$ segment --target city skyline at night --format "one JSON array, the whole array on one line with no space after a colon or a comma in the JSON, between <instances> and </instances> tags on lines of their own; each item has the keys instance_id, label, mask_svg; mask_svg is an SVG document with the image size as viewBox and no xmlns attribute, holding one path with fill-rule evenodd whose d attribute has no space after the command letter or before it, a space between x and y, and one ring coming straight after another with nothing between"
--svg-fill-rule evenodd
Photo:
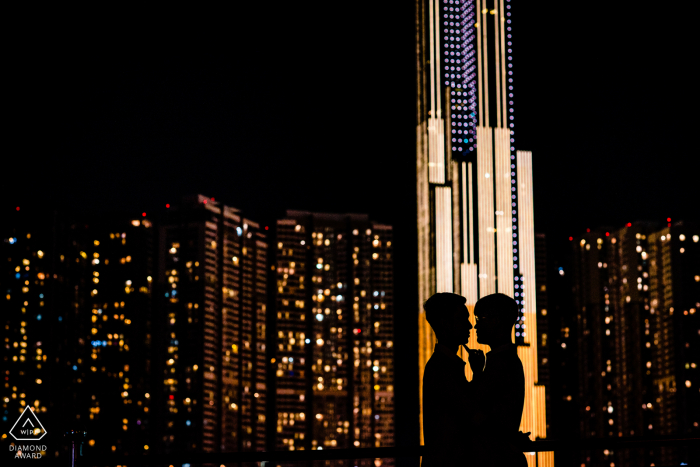
<instances>
[{"instance_id":1,"label":"city skyline at night","mask_svg":"<svg viewBox=\"0 0 700 467\"><path fill-rule=\"evenodd\" d=\"M515 0L421 0L350 7L340 4L243 4L233 14L223 9L197 21L191 9L163 20L145 21L143 14L92 9L90 19L64 11L46 16L29 11L9 26L6 113L9 115L3 183L0 183L1 443L14 442L8 431L25 407L32 407L48 431L46 456L67 454L63 430L84 429L87 455L421 445L420 370L432 349L430 331L416 319L417 308L440 285L467 297L471 307L482 291L506 289L526 308L514 338L526 363L533 434L546 431L548 440L683 433L694 410L697 364L682 347L699 306L668 304L689 296L677 262L691 256L693 236L675 224L699 224L696 171L685 169L696 150L688 69L693 48L694 15L680 15L676 22L659 22L655 10L609 3L604 11L561 2L553 9ZM391 226L392 299L382 302L393 318L392 338L350 333L323 312L324 321L281 320L287 336L278 336L278 232L296 241L298 233L276 228L292 208L299 215L363 213L371 224ZM633 270L622 275L623 259L618 258L599 271L594 255L611 255L617 245L599 232L617 235L626 226L625 246L638 242L648 256L640 301L619 304L611 323L597 322L590 305L575 306L575 297L605 305L577 288L576 273L610 289L611 264L620 259L614 288L638 280ZM353 413L354 370L321 355L324 390L307 385L316 362L279 347L291 332L322 332L324 344L313 352L348 346L346 362L361 362L359 378L374 379L375 354L380 389L361 392L360 409L377 411L378 421ZM557 465L605 466L627 449L556 452ZM637 330L616 327L637 306L643 317ZM632 369L626 380L637 389L614 386L623 364ZM343 413L342 427L330 421L330 407L314 413L323 400L334 404L333 416ZM177 221L184 198L195 194L187 221ZM220 352L205 355L201 343L215 340ZM292 405L289 390L315 395ZM644 310L644 296L669 313ZM636 361L627 349L649 342ZM316 251L326 261L338 259L334 252ZM654 221L636 237L638 221ZM161 238L163 222L170 217L171 229ZM202 292L205 282L226 288ZM299 420L301 411L324 419ZM675 447L655 459L673 459ZM204 238L188 236L203 225ZM318 271L304 271L307 284Z\"/></svg>"}]
</instances>

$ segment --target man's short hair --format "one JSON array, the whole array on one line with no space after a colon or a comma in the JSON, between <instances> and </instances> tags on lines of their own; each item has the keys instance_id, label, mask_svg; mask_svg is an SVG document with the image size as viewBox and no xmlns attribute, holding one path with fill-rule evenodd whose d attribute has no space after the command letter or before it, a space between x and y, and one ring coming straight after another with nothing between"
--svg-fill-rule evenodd
<instances>
[{"instance_id":1,"label":"man's short hair","mask_svg":"<svg viewBox=\"0 0 700 467\"><path fill-rule=\"evenodd\" d=\"M482 317L489 316L512 326L518 319L518 308L514 299L504 294L499 293L495 293L486 296L478 300L474 309L474 315Z\"/></svg>"},{"instance_id":2,"label":"man's short hair","mask_svg":"<svg viewBox=\"0 0 700 467\"><path fill-rule=\"evenodd\" d=\"M450 317L455 312L460 310L466 304L466 298L456 294L444 292L434 294L424 303L423 307L426 319L433 329L435 331L435 324L443 318Z\"/></svg>"}]
</instances>

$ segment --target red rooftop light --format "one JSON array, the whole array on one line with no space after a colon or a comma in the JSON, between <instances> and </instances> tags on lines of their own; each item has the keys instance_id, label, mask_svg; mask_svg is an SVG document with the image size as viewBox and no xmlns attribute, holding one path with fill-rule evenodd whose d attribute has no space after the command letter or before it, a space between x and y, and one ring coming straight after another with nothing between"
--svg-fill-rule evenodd
<instances>
[{"instance_id":1,"label":"red rooftop light","mask_svg":"<svg viewBox=\"0 0 700 467\"><path fill-rule=\"evenodd\" d=\"M571 235L569 238L569 241L573 241L573 237Z\"/></svg>"},{"instance_id":2,"label":"red rooftop light","mask_svg":"<svg viewBox=\"0 0 700 467\"><path fill-rule=\"evenodd\" d=\"M609 236L610 235L609 232L606 232L606 236Z\"/></svg>"},{"instance_id":3,"label":"red rooftop light","mask_svg":"<svg viewBox=\"0 0 700 467\"><path fill-rule=\"evenodd\" d=\"M212 196L211 201L213 201L214 203L215 199L214 196L213 198Z\"/></svg>"},{"instance_id":4,"label":"red rooftop light","mask_svg":"<svg viewBox=\"0 0 700 467\"><path fill-rule=\"evenodd\" d=\"M169 395L169 399L172 400L174 400L174 395Z\"/></svg>"},{"instance_id":5,"label":"red rooftop light","mask_svg":"<svg viewBox=\"0 0 700 467\"><path fill-rule=\"evenodd\" d=\"M667 222L671 222L671 218L669 218L671 217L667 218Z\"/></svg>"},{"instance_id":6,"label":"red rooftop light","mask_svg":"<svg viewBox=\"0 0 700 467\"><path fill-rule=\"evenodd\" d=\"M627 225L627 227L631 227L632 225L633 224L628 222Z\"/></svg>"},{"instance_id":7,"label":"red rooftop light","mask_svg":"<svg viewBox=\"0 0 700 467\"><path fill-rule=\"evenodd\" d=\"M16 211L20 211L20 207L18 205L16 208Z\"/></svg>"},{"instance_id":8,"label":"red rooftop light","mask_svg":"<svg viewBox=\"0 0 700 467\"><path fill-rule=\"evenodd\" d=\"M145 217L146 216L146 212L143 212L142 215L142 217Z\"/></svg>"},{"instance_id":9,"label":"red rooftop light","mask_svg":"<svg viewBox=\"0 0 700 467\"><path fill-rule=\"evenodd\" d=\"M166 204L166 208L170 208L170 204Z\"/></svg>"},{"instance_id":10,"label":"red rooftop light","mask_svg":"<svg viewBox=\"0 0 700 467\"><path fill-rule=\"evenodd\" d=\"M265 226L265 230L268 230L268 226Z\"/></svg>"},{"instance_id":11,"label":"red rooftop light","mask_svg":"<svg viewBox=\"0 0 700 467\"><path fill-rule=\"evenodd\" d=\"M587 233L590 233L590 228L588 228L586 229Z\"/></svg>"}]
</instances>

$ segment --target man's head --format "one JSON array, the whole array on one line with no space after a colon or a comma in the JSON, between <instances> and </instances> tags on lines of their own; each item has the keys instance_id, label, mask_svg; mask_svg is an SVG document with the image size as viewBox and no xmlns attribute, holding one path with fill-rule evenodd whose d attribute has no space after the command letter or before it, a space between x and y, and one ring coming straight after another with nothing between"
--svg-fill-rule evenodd
<instances>
[{"instance_id":1,"label":"man's head","mask_svg":"<svg viewBox=\"0 0 700 467\"><path fill-rule=\"evenodd\" d=\"M424 303L423 307L425 311L426 319L434 331L439 342L446 344L454 344L459 345L468 343L470 332L473 326L469 321L469 311L465 305L466 301L464 297L451 293L437 293L432 296Z\"/></svg>"},{"instance_id":2,"label":"man's head","mask_svg":"<svg viewBox=\"0 0 700 467\"><path fill-rule=\"evenodd\" d=\"M518 315L517 305L514 299L504 294L496 293L484 297L477 301L474 310L477 321L475 328L477 333L477 342L487 345L500 344L506 341L511 342L511 330L517 319Z\"/></svg>"}]
</instances>

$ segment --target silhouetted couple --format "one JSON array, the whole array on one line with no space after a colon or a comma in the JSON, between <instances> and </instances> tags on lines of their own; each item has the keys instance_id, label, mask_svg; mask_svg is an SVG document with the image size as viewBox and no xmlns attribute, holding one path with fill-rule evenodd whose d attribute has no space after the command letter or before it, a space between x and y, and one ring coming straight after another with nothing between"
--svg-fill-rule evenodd
<instances>
[{"instance_id":1,"label":"silhouetted couple","mask_svg":"<svg viewBox=\"0 0 700 467\"><path fill-rule=\"evenodd\" d=\"M524 402L524 376L523 367L511 338L512 328L519 314L514 299L502 294L493 294L480 299L475 306L477 342L491 346L486 358L481 350L468 349L467 345L472 327L465 298L451 293L438 293L429 298L424 305L425 315L437 338L434 352L426 365L423 378L423 425L426 454L423 458L422 467L475 466L527 466L522 448L529 440L519 429ZM474 376L470 383L465 375L465 363L457 354L461 345L467 350L469 363Z\"/></svg>"}]
</instances>

